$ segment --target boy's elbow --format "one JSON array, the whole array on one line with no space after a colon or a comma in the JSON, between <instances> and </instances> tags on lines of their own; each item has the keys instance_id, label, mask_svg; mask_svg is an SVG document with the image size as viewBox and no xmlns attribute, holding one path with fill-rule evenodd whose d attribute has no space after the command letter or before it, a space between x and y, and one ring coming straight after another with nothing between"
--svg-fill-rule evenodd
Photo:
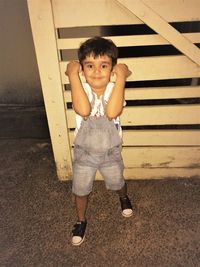
<instances>
[{"instance_id":1,"label":"boy's elbow","mask_svg":"<svg viewBox=\"0 0 200 267\"><path fill-rule=\"evenodd\" d=\"M88 110L84 110L80 111L81 110L77 111L75 112L80 115L82 117L88 117L90 115L91 111L89 108Z\"/></svg>"},{"instance_id":2,"label":"boy's elbow","mask_svg":"<svg viewBox=\"0 0 200 267\"><path fill-rule=\"evenodd\" d=\"M91 112L86 112L88 113L84 113L78 114L82 117L85 118L89 117L90 113Z\"/></svg>"},{"instance_id":3,"label":"boy's elbow","mask_svg":"<svg viewBox=\"0 0 200 267\"><path fill-rule=\"evenodd\" d=\"M114 119L116 119L116 117L108 116L107 117L109 121L110 119L110 121Z\"/></svg>"},{"instance_id":4,"label":"boy's elbow","mask_svg":"<svg viewBox=\"0 0 200 267\"><path fill-rule=\"evenodd\" d=\"M122 107L118 106L116 109L116 106L109 106L109 104L106 108L106 112L105 110L107 118L110 120L116 119L119 115L120 116L123 110L123 105Z\"/></svg>"},{"instance_id":5,"label":"boy's elbow","mask_svg":"<svg viewBox=\"0 0 200 267\"><path fill-rule=\"evenodd\" d=\"M113 112L107 112L106 115L109 120L112 120L117 118L121 113L122 112L116 113L117 112L111 113Z\"/></svg>"}]
</instances>

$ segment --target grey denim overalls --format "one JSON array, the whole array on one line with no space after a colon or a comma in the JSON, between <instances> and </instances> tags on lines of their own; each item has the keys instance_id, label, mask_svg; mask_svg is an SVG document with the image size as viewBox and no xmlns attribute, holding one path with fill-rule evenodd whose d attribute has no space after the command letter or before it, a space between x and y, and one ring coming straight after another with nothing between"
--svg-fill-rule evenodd
<instances>
[{"instance_id":1,"label":"grey denim overalls","mask_svg":"<svg viewBox=\"0 0 200 267\"><path fill-rule=\"evenodd\" d=\"M82 161L86 161L86 156L89 160L87 165L95 165L95 160L97 165L105 158L106 154L108 154L116 147L121 146L122 142L121 137L120 139L119 133L113 121L108 119L105 115L97 118L90 116L85 120L82 121L80 129L79 129L74 142L75 150L81 149L82 153L81 157ZM94 105L95 97L93 94L93 99L91 103L92 109ZM105 110L105 105L104 94L102 100L103 106ZM91 161L89 155L95 155ZM120 156L119 158L121 161L122 159Z\"/></svg>"}]
</instances>

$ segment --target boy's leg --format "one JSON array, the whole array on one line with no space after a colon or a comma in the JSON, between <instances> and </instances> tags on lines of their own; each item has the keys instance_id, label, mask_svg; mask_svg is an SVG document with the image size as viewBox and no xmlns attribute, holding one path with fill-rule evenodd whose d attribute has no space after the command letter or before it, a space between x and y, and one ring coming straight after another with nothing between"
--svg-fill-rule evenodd
<instances>
[{"instance_id":1,"label":"boy's leg","mask_svg":"<svg viewBox=\"0 0 200 267\"><path fill-rule=\"evenodd\" d=\"M122 211L122 215L125 217L130 217L133 215L133 211L131 203L129 198L127 194L127 186L124 180L123 174L122 173L120 174L119 168L116 164L116 166L112 165L114 166L108 166L100 169L100 171L103 177L106 184L106 188L114 191L118 194L121 206ZM120 189L117 189L117 187L120 188Z\"/></svg>"},{"instance_id":2,"label":"boy's leg","mask_svg":"<svg viewBox=\"0 0 200 267\"><path fill-rule=\"evenodd\" d=\"M86 221L86 213L88 202L88 198L89 198L88 194L87 196L79 196L75 195L75 202L76 208L78 219L78 221L84 221L82 222Z\"/></svg>"},{"instance_id":3,"label":"boy's leg","mask_svg":"<svg viewBox=\"0 0 200 267\"><path fill-rule=\"evenodd\" d=\"M131 203L127 194L127 186L123 175L124 167L123 160L121 154L121 148L119 147L115 147L107 154L107 158L105 160L104 165L101 166L99 170L104 178L104 180L106 184L107 189L111 190L116 191L119 196L122 211L122 215L125 217L129 217L133 215L133 211Z\"/></svg>"},{"instance_id":4,"label":"boy's leg","mask_svg":"<svg viewBox=\"0 0 200 267\"><path fill-rule=\"evenodd\" d=\"M72 244L76 246L80 245L84 240L85 236L85 232L87 224L86 215L87 206L88 202L88 195L86 196L79 196L75 195L75 202L78 219L77 223L74 225L74 229L72 231L73 234L72 239Z\"/></svg>"},{"instance_id":5,"label":"boy's leg","mask_svg":"<svg viewBox=\"0 0 200 267\"><path fill-rule=\"evenodd\" d=\"M125 197L127 194L127 186L126 181L124 185L120 190L117 190L116 192L119 196L120 197Z\"/></svg>"},{"instance_id":6,"label":"boy's leg","mask_svg":"<svg viewBox=\"0 0 200 267\"><path fill-rule=\"evenodd\" d=\"M120 190L117 190L116 193L118 194L120 201L122 211L122 215L125 217L131 217L133 214L133 210L131 202L127 194L127 186L126 181L124 185Z\"/></svg>"},{"instance_id":7,"label":"boy's leg","mask_svg":"<svg viewBox=\"0 0 200 267\"><path fill-rule=\"evenodd\" d=\"M86 225L87 227L86 213L88 202L88 195L86 196L79 196L75 195L75 202L78 219L75 225L74 224L74 228L72 231L73 234L72 239L72 244L76 246L78 246L84 241L85 235Z\"/></svg>"},{"instance_id":8,"label":"boy's leg","mask_svg":"<svg viewBox=\"0 0 200 267\"><path fill-rule=\"evenodd\" d=\"M74 226L74 228L72 231L73 234L72 239L72 244L76 246L78 246L84 241L85 235L86 225L87 227L86 213L88 202L89 195L92 190L94 178L95 178L96 168L80 165L77 163L73 165L73 177L72 192L74 193L75 197L75 202L78 220Z\"/></svg>"}]
</instances>

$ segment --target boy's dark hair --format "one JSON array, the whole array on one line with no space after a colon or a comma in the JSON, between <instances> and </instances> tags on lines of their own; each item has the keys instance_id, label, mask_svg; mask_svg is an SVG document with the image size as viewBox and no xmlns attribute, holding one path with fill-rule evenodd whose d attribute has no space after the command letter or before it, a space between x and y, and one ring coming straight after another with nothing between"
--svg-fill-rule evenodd
<instances>
[{"instance_id":1,"label":"boy's dark hair","mask_svg":"<svg viewBox=\"0 0 200 267\"><path fill-rule=\"evenodd\" d=\"M118 49L112 40L101 37L96 36L87 40L83 43L81 45L78 51L78 56L80 64L83 66L83 62L87 56L92 55L93 55L95 59L96 57L106 55L111 58L112 62L112 68L115 64L116 66L118 55Z\"/></svg>"}]
</instances>

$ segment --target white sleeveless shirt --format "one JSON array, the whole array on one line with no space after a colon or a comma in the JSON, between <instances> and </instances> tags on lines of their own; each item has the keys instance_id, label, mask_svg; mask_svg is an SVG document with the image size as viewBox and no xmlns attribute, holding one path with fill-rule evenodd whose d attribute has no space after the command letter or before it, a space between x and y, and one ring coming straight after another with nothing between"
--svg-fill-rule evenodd
<instances>
[{"instance_id":1,"label":"white sleeveless shirt","mask_svg":"<svg viewBox=\"0 0 200 267\"><path fill-rule=\"evenodd\" d=\"M93 101L93 106L90 116L95 117L97 118L105 115L105 112L103 104L103 96L105 104L107 104L110 96L112 92L114 85L114 83L110 82L109 82L103 95L102 95L98 98L97 96L92 90L89 84L87 83L82 83L84 90L86 93L91 104ZM122 129L120 123L120 118L118 117L115 119L113 119L115 125L119 133L120 137L122 137ZM76 114L76 124L75 135L76 135L81 125L81 123L83 119L79 114ZM125 107L126 103L124 100L124 105ZM96 97L95 98L95 99L92 98Z\"/></svg>"}]
</instances>

